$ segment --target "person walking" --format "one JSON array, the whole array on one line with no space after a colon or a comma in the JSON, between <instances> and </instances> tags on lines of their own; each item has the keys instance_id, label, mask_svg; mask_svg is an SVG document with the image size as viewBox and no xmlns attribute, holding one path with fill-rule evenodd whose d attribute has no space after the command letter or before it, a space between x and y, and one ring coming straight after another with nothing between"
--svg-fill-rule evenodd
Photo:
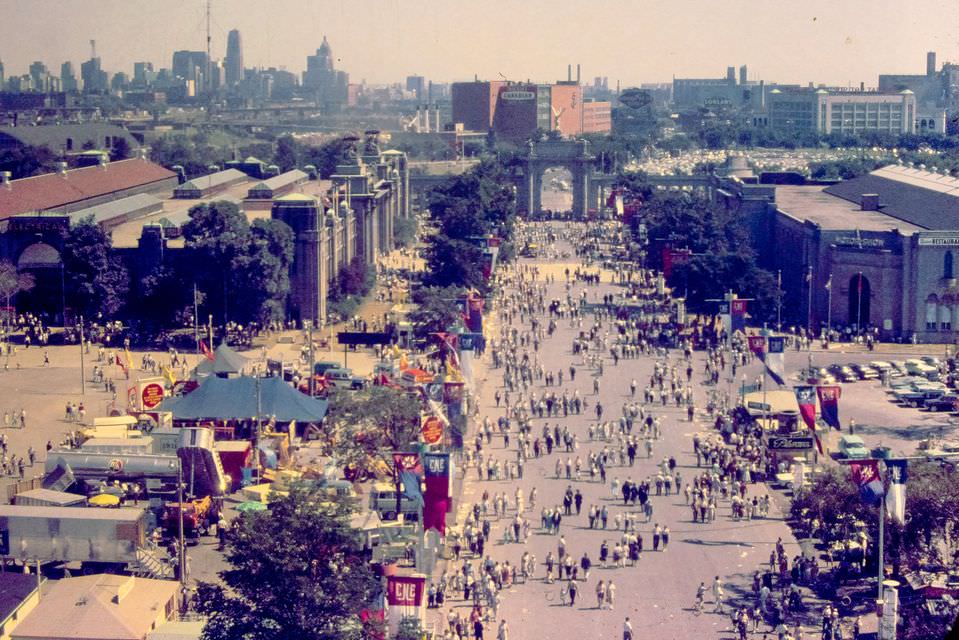
<instances>
[{"instance_id":1,"label":"person walking","mask_svg":"<svg viewBox=\"0 0 959 640\"><path fill-rule=\"evenodd\" d=\"M569 606L572 607L575 605L576 596L578 592L578 588L575 580L569 579L568 584L567 591L569 599Z\"/></svg>"},{"instance_id":2,"label":"person walking","mask_svg":"<svg viewBox=\"0 0 959 640\"><path fill-rule=\"evenodd\" d=\"M633 629L628 615L625 619L623 626L623 640L633 640Z\"/></svg>"}]
</instances>

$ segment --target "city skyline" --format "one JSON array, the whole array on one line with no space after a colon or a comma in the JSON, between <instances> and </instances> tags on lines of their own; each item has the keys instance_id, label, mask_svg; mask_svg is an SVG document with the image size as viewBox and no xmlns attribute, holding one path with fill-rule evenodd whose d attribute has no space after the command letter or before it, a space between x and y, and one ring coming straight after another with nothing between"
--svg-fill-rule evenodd
<instances>
[{"instance_id":1,"label":"city skyline","mask_svg":"<svg viewBox=\"0 0 959 640\"><path fill-rule=\"evenodd\" d=\"M811 0L800 5L772 5L754 0L738 0L720 4L697 2L651 2L638 7L625 0L610 1L599 7L531 1L520 5L498 0L476 7L424 2L278 2L267 5L246 0L213 0L211 25L213 58L225 59L228 31L238 29L243 37L243 58L247 67L279 67L300 74L326 34L330 41L336 68L349 72L353 82L392 83L414 74L441 82L478 78L547 81L564 78L567 64L581 64L584 83L599 75L628 87L643 82L667 82L673 77L722 78L727 66L747 64L751 78L784 83L875 86L878 73L924 73L925 51L937 51L939 62L959 62L959 43L951 38L948 26L959 19L959 4L943 2L926 3L921 13L904 16L902 2L854 0L840 4ZM150 61L158 68L169 67L173 50L206 50L205 1L175 0L168 2L101 0L94 11L82 0L0 1L4 19L0 25L0 56L8 76L27 73L32 61L43 61L51 70L70 60L76 67L90 56L90 40L95 40L104 71L132 73L134 61Z\"/></svg>"}]
</instances>

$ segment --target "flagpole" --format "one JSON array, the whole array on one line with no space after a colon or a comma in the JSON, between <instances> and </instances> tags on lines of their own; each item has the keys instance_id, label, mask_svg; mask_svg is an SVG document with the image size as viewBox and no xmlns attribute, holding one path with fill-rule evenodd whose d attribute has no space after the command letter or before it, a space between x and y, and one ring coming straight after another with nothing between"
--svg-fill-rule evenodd
<instances>
[{"instance_id":1,"label":"flagpole","mask_svg":"<svg viewBox=\"0 0 959 640\"><path fill-rule=\"evenodd\" d=\"M781 332L782 328L781 316L782 302L783 291L782 290L782 275L780 269L777 273L777 331Z\"/></svg>"},{"instance_id":2,"label":"flagpole","mask_svg":"<svg viewBox=\"0 0 959 640\"><path fill-rule=\"evenodd\" d=\"M812 309L813 287L813 269L812 265L809 265L807 273L808 294L807 317L807 332L809 336L812 340L812 334L811 330L812 322Z\"/></svg>"},{"instance_id":3,"label":"flagpole","mask_svg":"<svg viewBox=\"0 0 959 640\"><path fill-rule=\"evenodd\" d=\"M763 380L762 384L763 396L763 410L764 420L763 431L765 432L769 425L767 397L767 373L768 365L765 361L763 364ZM768 339L766 327L766 323L764 323L763 332L764 339L763 349L768 355Z\"/></svg>"},{"instance_id":4,"label":"flagpole","mask_svg":"<svg viewBox=\"0 0 959 640\"><path fill-rule=\"evenodd\" d=\"M878 583L877 612L882 612L881 608L884 601L883 596L884 566L884 528L886 501L885 491L883 490L882 497L879 508L879 528L878 555L879 563L878 574ZM882 639L882 616L880 613L877 637Z\"/></svg>"},{"instance_id":5,"label":"flagpole","mask_svg":"<svg viewBox=\"0 0 959 640\"><path fill-rule=\"evenodd\" d=\"M832 274L830 273L828 281L828 285L827 289L828 293L827 310L827 340L831 333L831 308L832 286Z\"/></svg>"},{"instance_id":6,"label":"flagpole","mask_svg":"<svg viewBox=\"0 0 959 640\"><path fill-rule=\"evenodd\" d=\"M858 292L857 303L857 308L856 327L857 331L862 331L861 322L862 317L861 314L862 290L862 274L861 270L858 274L857 287Z\"/></svg>"}]
</instances>

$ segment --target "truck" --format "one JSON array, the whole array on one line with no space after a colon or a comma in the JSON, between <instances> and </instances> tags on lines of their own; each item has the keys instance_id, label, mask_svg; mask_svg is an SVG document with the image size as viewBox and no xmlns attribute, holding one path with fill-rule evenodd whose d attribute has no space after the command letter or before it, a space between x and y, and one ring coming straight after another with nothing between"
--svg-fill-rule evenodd
<instances>
[{"instance_id":1,"label":"truck","mask_svg":"<svg viewBox=\"0 0 959 640\"><path fill-rule=\"evenodd\" d=\"M384 520L397 520L397 489L395 484L384 482L375 482L370 490L370 496L369 509L374 511ZM419 514L420 506L402 492L400 498L400 511L403 515L405 520L417 519Z\"/></svg>"},{"instance_id":2,"label":"truck","mask_svg":"<svg viewBox=\"0 0 959 640\"><path fill-rule=\"evenodd\" d=\"M104 569L109 565L128 565L138 563L138 550L145 546L148 534L146 511L142 508L95 509L91 508L13 505L0 505L0 558L30 563L67 562L81 562L88 567Z\"/></svg>"}]
</instances>

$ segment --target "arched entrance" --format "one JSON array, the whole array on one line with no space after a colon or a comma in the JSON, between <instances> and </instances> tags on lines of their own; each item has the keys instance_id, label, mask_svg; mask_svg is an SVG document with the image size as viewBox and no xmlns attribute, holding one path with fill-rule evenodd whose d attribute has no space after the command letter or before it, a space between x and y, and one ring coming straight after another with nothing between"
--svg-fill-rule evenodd
<instances>
[{"instance_id":1,"label":"arched entrance","mask_svg":"<svg viewBox=\"0 0 959 640\"><path fill-rule=\"evenodd\" d=\"M42 241L38 241L25 247L18 258L16 264L19 272L28 273L33 277L34 285L30 290L19 293L17 297L17 310L28 311L49 317L61 317L64 309L64 275L61 255L56 248Z\"/></svg>"},{"instance_id":2,"label":"arched entrance","mask_svg":"<svg viewBox=\"0 0 959 640\"><path fill-rule=\"evenodd\" d=\"M569 182L572 195L571 211L574 216L583 218L587 215L593 190L590 184L595 157L589 154L587 141L580 140L558 141L530 142L526 155L522 159L522 170L515 175L517 191L517 208L522 212L535 215L543 211L542 194L544 172L551 167L561 167L569 171L571 178Z\"/></svg>"},{"instance_id":3,"label":"arched entrance","mask_svg":"<svg viewBox=\"0 0 959 640\"><path fill-rule=\"evenodd\" d=\"M852 276L849 282L848 293L848 316L850 324L854 325L858 328L866 327L870 324L871 298L871 287L868 279L861 272Z\"/></svg>"},{"instance_id":4,"label":"arched entrance","mask_svg":"<svg viewBox=\"0 0 959 640\"><path fill-rule=\"evenodd\" d=\"M572 191L572 174L568 169L558 166L545 168L543 175L539 197L543 211L571 211L573 202Z\"/></svg>"}]
</instances>

